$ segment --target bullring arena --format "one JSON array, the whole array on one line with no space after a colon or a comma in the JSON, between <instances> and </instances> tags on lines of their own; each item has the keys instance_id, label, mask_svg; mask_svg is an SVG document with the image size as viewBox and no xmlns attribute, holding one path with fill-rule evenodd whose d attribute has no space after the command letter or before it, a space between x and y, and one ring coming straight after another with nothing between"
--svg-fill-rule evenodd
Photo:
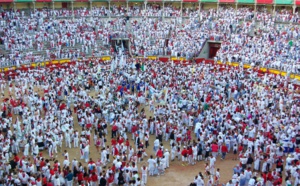
<instances>
[{"instance_id":1,"label":"bullring arena","mask_svg":"<svg viewBox=\"0 0 300 186\"><path fill-rule=\"evenodd\" d=\"M181 1L139 0L119 1L89 0L0 0L0 92L0 181L1 185L69 186L74 185L108 186L121 185L127 186L162 185L184 186L188 185L205 186L217 185L242 186L299 185L300 171L299 167L300 139L299 123L300 101L300 59L299 0L185 0Z\"/></svg>"}]
</instances>

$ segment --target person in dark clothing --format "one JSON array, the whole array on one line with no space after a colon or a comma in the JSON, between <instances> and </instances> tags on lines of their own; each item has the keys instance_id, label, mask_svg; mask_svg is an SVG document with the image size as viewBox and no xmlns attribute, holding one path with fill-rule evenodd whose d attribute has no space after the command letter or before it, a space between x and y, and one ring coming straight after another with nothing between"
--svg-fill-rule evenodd
<instances>
[{"instance_id":1,"label":"person in dark clothing","mask_svg":"<svg viewBox=\"0 0 300 186\"><path fill-rule=\"evenodd\" d=\"M249 155L247 162L247 168L251 168L252 166L252 164L254 161L251 155Z\"/></svg>"},{"instance_id":2,"label":"person in dark clothing","mask_svg":"<svg viewBox=\"0 0 300 186\"><path fill-rule=\"evenodd\" d=\"M138 61L135 65L137 71L139 71L141 67L141 65Z\"/></svg>"},{"instance_id":3,"label":"person in dark clothing","mask_svg":"<svg viewBox=\"0 0 300 186\"><path fill-rule=\"evenodd\" d=\"M123 186L125 184L125 180L123 174L123 172L121 171L118 178L118 184L119 186Z\"/></svg>"},{"instance_id":4,"label":"person in dark clothing","mask_svg":"<svg viewBox=\"0 0 300 186\"><path fill-rule=\"evenodd\" d=\"M173 130L170 135L170 140L173 141L175 140L175 134Z\"/></svg>"},{"instance_id":5,"label":"person in dark clothing","mask_svg":"<svg viewBox=\"0 0 300 186\"><path fill-rule=\"evenodd\" d=\"M106 186L107 184L107 180L105 178L105 173L104 176L101 172L100 174L100 178L101 176L99 186Z\"/></svg>"},{"instance_id":6,"label":"person in dark clothing","mask_svg":"<svg viewBox=\"0 0 300 186\"><path fill-rule=\"evenodd\" d=\"M280 156L276 162L276 169L281 173L283 170L283 161L281 157Z\"/></svg>"},{"instance_id":7,"label":"person in dark clothing","mask_svg":"<svg viewBox=\"0 0 300 186\"><path fill-rule=\"evenodd\" d=\"M296 145L299 145L300 143L300 131L298 131L298 133L296 135Z\"/></svg>"}]
</instances>

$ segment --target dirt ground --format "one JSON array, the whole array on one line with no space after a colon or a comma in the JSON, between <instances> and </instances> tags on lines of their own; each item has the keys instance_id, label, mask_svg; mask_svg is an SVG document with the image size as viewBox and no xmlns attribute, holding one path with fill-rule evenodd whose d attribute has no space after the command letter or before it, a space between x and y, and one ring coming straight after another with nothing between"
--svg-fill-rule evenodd
<instances>
[{"instance_id":1,"label":"dirt ground","mask_svg":"<svg viewBox=\"0 0 300 186\"><path fill-rule=\"evenodd\" d=\"M153 177L148 176L148 180L147 185L153 186L158 185L186 186L190 184L198 173L201 172L204 174L205 168L205 161L200 161L193 165L187 165L183 166L181 161L175 160L174 162L170 161L170 167L166 171L164 175ZM229 153L225 160L221 160L220 157L217 158L216 167L220 169L221 178L219 183L227 183L231 178L233 171L233 167L240 162L237 160L232 160L232 153ZM67 149L71 161L75 158L80 161L84 165L88 165L82 160L80 160L80 153L79 148L65 148L65 144L63 141L63 148L59 150L56 159L62 163L64 159L62 152ZM91 136L90 157L95 161L100 157L100 153L98 153L94 145L93 138L93 132ZM151 146L146 149L148 156L154 155L153 148L153 142L155 137L151 134L149 142ZM81 132L81 126L80 128L77 122L77 118L74 113L75 129ZM147 165L148 157L146 157L142 162L138 163L138 166ZM111 135L109 126L108 134L107 145L110 145ZM163 144L165 148L170 150L170 143L164 141ZM43 92L36 87L34 89L39 95L43 96ZM144 107L148 117L152 115L149 111L149 107ZM44 157L49 158L47 150L42 151ZM4 97L0 98L2 103L3 99L8 97L7 90ZM94 97L95 92L91 92L90 95ZM17 117L14 116L13 115L13 123ZM127 134L130 139L132 134ZM133 145L133 141L131 139L130 144ZM205 183L207 183L207 178L205 178ZM20 153L20 157L24 154ZM108 167L112 164L110 163Z\"/></svg>"}]
</instances>

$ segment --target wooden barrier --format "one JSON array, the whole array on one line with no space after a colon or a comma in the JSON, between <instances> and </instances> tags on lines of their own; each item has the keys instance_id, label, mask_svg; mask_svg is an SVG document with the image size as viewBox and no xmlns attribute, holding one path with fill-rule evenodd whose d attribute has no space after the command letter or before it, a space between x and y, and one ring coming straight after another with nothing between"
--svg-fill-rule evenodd
<instances>
[{"instance_id":1,"label":"wooden barrier","mask_svg":"<svg viewBox=\"0 0 300 186\"><path fill-rule=\"evenodd\" d=\"M105 56L101 58L103 61L107 61L111 60L111 57L109 56Z\"/></svg>"},{"instance_id":2,"label":"wooden barrier","mask_svg":"<svg viewBox=\"0 0 300 186\"><path fill-rule=\"evenodd\" d=\"M74 61L69 60L71 59L60 59L62 60L57 60L41 62L33 63L29 65L21 65L21 67L17 68L16 66L10 67L0 68L0 72L5 74L8 75L16 75L15 71L18 70L24 70L33 69L39 67L50 67L54 69L55 68L65 68L60 64L64 64L68 63L70 65L74 65L77 63ZM167 62L170 60L174 62L174 64L181 64L185 66L190 65L191 63L192 62L183 57L178 58L174 56L168 57L148 56L147 58L141 57L136 57L138 58L153 60L158 60L163 62ZM269 69L262 67L261 68L254 70L259 73L260 76L265 73L285 76L289 73L275 69ZM224 65L226 65L230 67L235 67L235 68L239 66L239 63L235 62L230 62L232 63L227 62L224 64L219 61L216 63L222 66L219 70L221 71L225 70ZM196 64L202 63L204 60L205 64L215 64L215 61L210 59L200 58L196 58L195 61ZM290 78L292 79L296 79L300 81L300 75L294 74L290 74ZM111 56L102 56L101 58L96 58L101 60L106 61L111 60ZM248 64L244 64L242 68L247 69L253 68ZM93 59L95 58L96 59L94 56Z\"/></svg>"},{"instance_id":3,"label":"wooden barrier","mask_svg":"<svg viewBox=\"0 0 300 186\"><path fill-rule=\"evenodd\" d=\"M148 56L147 58L151 60L156 60L157 58L157 56Z\"/></svg>"},{"instance_id":4,"label":"wooden barrier","mask_svg":"<svg viewBox=\"0 0 300 186\"><path fill-rule=\"evenodd\" d=\"M170 58L168 57L160 57L157 59L163 62L168 62Z\"/></svg>"}]
</instances>

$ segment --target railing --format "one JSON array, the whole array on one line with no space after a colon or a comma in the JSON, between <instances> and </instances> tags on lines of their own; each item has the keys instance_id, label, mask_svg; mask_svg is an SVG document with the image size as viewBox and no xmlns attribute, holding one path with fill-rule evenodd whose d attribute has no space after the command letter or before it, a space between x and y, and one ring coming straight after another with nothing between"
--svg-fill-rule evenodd
<instances>
[{"instance_id":1,"label":"railing","mask_svg":"<svg viewBox=\"0 0 300 186\"><path fill-rule=\"evenodd\" d=\"M192 65L202 63L214 65L220 65L220 68L224 68L224 66L227 66L236 68L243 67L241 68L247 69L251 69L256 72L260 74L266 73L270 74L274 74L284 76L289 76L289 78L294 79L299 81L300 79L300 74L290 73L276 69L267 68L263 67L250 67L252 66L248 64L244 64L242 67L239 63L233 62L229 63L231 62L222 63L219 61L215 62L214 60L201 58L195 58L192 63L191 60L187 60L184 58L173 57L167 56L148 56L147 58L151 60L158 60L164 62L173 61L173 64L180 64L185 66L190 65ZM94 57L92 56L93 57L88 57L84 59L79 59L75 60L65 59L48 61L36 63L34 63L30 65L24 65L20 67L15 67L0 69L0 73L5 73L5 77L9 78L8 77L12 78L16 76L17 74L17 70L23 70L34 69L40 67L58 68L62 68L61 64L62 65L70 63L83 62L87 62L95 60L100 59L104 61L108 61L112 59L111 56ZM144 58L142 57L136 57L139 58Z\"/></svg>"}]
</instances>

